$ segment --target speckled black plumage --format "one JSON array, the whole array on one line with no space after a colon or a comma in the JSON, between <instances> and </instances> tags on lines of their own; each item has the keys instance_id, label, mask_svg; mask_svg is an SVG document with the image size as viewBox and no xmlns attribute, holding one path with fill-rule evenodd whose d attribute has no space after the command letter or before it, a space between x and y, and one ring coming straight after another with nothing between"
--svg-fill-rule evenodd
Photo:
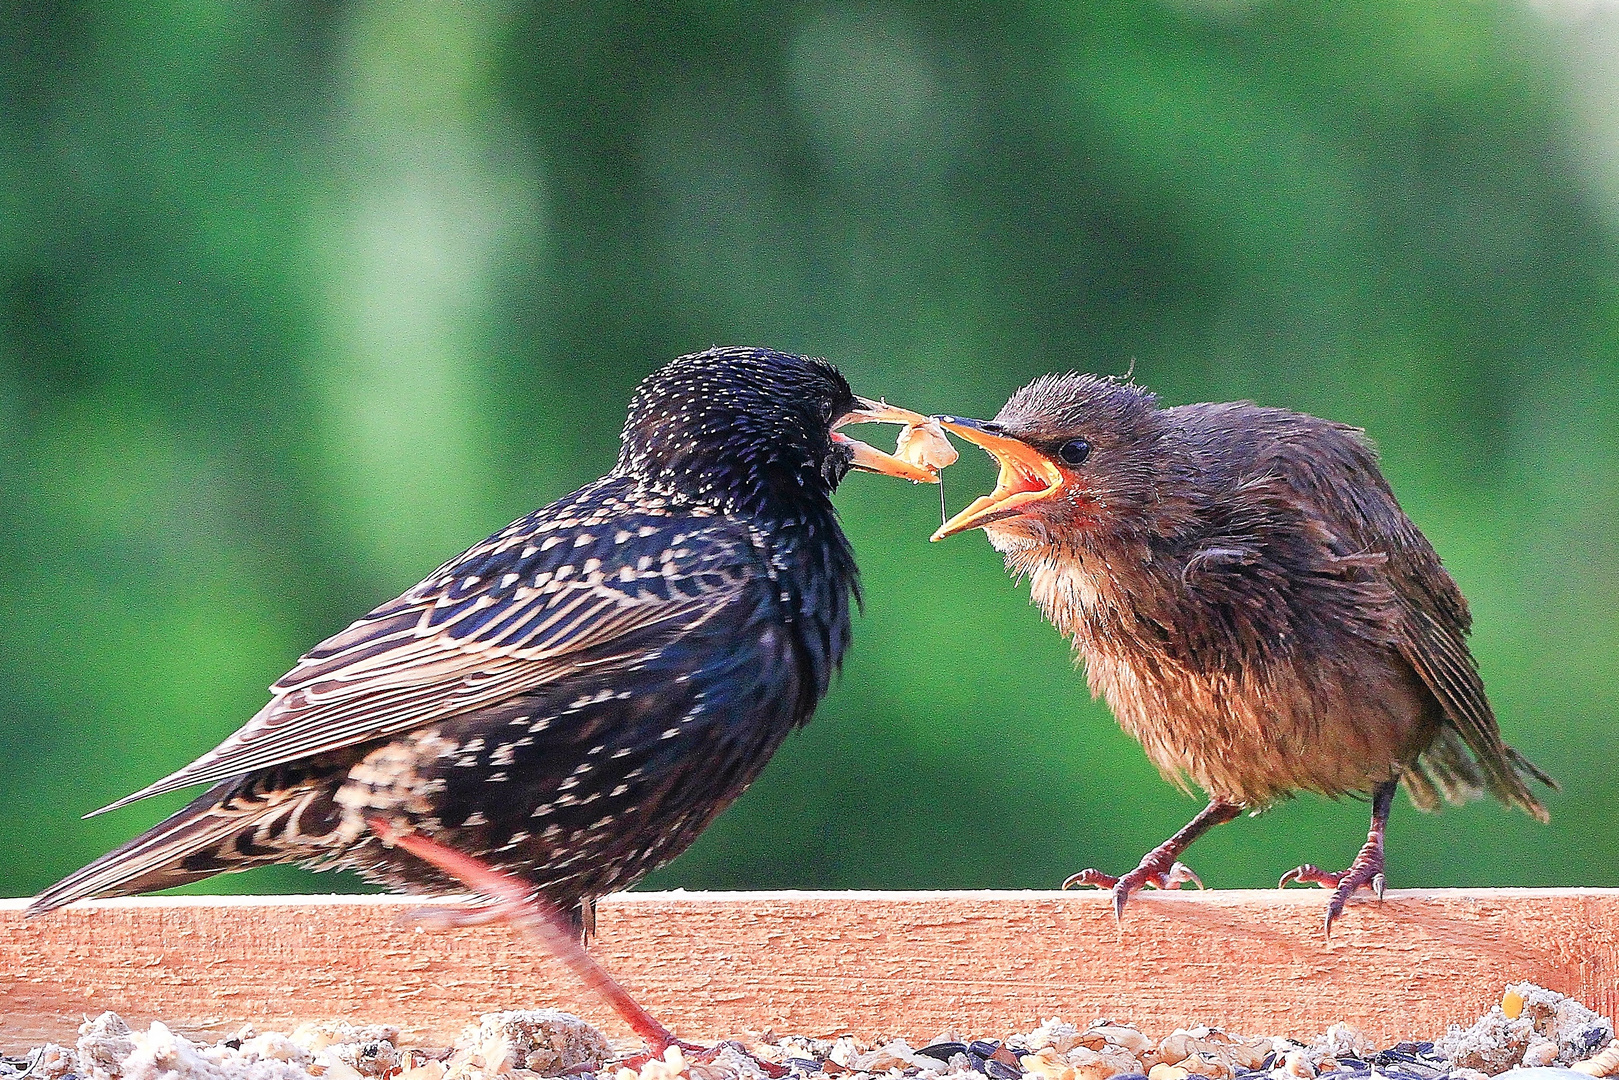
<instances>
[{"instance_id":1,"label":"speckled black plumage","mask_svg":"<svg viewBox=\"0 0 1619 1080\"><path fill-rule=\"evenodd\" d=\"M717 349L678 360L646 379L632 401L618 464L609 475L506 527L311 651L272 688L272 700L248 725L188 767L119 803L204 782L215 785L181 812L39 895L33 915L85 897L134 894L270 862L346 868L397 887L446 893L462 886L414 857L382 843L366 825L373 818L433 838L522 879L587 928L593 898L631 884L684 849L756 776L787 734L810 718L848 645L857 569L828 497L849 467L849 451L831 440L830 425L857 404L843 377L827 362L754 349Z\"/></svg>"}]
</instances>

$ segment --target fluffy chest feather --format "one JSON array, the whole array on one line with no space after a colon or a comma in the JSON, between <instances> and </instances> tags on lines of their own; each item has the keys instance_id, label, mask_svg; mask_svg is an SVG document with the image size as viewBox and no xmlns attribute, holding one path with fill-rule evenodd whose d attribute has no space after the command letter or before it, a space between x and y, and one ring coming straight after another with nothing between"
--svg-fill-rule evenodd
<instances>
[{"instance_id":1,"label":"fluffy chest feather","mask_svg":"<svg viewBox=\"0 0 1619 1080\"><path fill-rule=\"evenodd\" d=\"M1263 806L1302 789L1334 794L1364 790L1395 775L1431 738L1421 688L1410 671L1385 649L1351 636L1337 653L1311 648L1308 632L1284 619L1260 620L1222 600L1211 600L1186 584L1183 566L1141 547L1107 552L1058 552L1050 548L1008 552L1009 567L1030 579L1032 598L1075 645L1093 694L1106 699L1123 729L1139 740L1161 774L1184 787L1189 780L1213 795L1245 805Z\"/></svg>"}]
</instances>

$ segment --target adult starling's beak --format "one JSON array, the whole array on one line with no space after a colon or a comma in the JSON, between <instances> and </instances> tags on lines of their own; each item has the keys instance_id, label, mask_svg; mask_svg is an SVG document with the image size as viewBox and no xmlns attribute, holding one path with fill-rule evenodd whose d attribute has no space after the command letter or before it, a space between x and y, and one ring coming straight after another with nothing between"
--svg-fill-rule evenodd
<instances>
[{"instance_id":1,"label":"adult starling's beak","mask_svg":"<svg viewBox=\"0 0 1619 1080\"><path fill-rule=\"evenodd\" d=\"M832 441L852 449L852 466L870 472L880 473L920 483L939 483L938 474L845 435L835 429L848 424L877 422L906 425L926 423L929 417L879 401L857 397L858 407L845 414L833 423Z\"/></svg>"},{"instance_id":2,"label":"adult starling's beak","mask_svg":"<svg viewBox=\"0 0 1619 1080\"><path fill-rule=\"evenodd\" d=\"M1002 433L995 423L949 416L934 417L942 428L986 449L1000 464L997 486L991 494L979 498L939 528L929 539L934 541L1019 514L1027 505L1054 496L1064 485L1064 475L1055 463L1026 443Z\"/></svg>"}]
</instances>

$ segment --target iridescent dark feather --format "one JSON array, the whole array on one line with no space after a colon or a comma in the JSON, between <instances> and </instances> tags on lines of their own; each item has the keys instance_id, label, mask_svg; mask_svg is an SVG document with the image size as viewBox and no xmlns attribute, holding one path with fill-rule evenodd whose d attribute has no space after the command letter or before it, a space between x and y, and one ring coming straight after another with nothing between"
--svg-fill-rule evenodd
<instances>
[{"instance_id":1,"label":"iridescent dark feather","mask_svg":"<svg viewBox=\"0 0 1619 1080\"><path fill-rule=\"evenodd\" d=\"M272 699L247 725L189 766L105 809L196 784L215 784L189 807L42 893L29 909L35 915L81 898L145 891L278 861L350 868L395 886L452 892L458 885L407 853L382 845L365 823L380 816L514 873L586 924L593 897L627 886L680 851L752 781L787 734L810 718L847 646L856 568L827 496L849 466L830 438L830 425L856 401L840 375L827 363L760 350L715 350L677 361L645 381L632 404L619 463L611 474L518 521L442 566L424 581L312 649L272 689Z\"/></svg>"}]
</instances>

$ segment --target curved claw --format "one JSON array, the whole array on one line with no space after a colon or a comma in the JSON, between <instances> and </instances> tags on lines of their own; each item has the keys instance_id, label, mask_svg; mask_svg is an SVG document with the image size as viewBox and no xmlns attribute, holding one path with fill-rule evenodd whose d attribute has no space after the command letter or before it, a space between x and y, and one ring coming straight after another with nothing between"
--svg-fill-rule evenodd
<instances>
[{"instance_id":1,"label":"curved claw","mask_svg":"<svg viewBox=\"0 0 1619 1080\"><path fill-rule=\"evenodd\" d=\"M1142 865L1122 877L1115 877L1091 868L1073 874L1063 882L1062 888L1066 890L1075 887L1091 887L1111 889L1116 919L1122 924L1122 915L1130 894L1142 886L1171 891L1186 883L1194 883L1200 890L1205 888L1199 877L1184 863L1177 861L1171 864L1167 871L1159 869L1150 861L1144 861Z\"/></svg>"},{"instance_id":2,"label":"curved claw","mask_svg":"<svg viewBox=\"0 0 1619 1080\"><path fill-rule=\"evenodd\" d=\"M1379 902L1383 901L1386 884L1386 880L1382 870L1380 852L1369 854L1364 852L1348 870L1335 874L1326 874L1313 867L1307 866L1299 869L1313 871L1313 875L1308 873L1296 880L1312 880L1324 885L1331 880L1334 891L1327 906L1324 927L1326 935L1330 938L1332 924L1345 908L1349 899L1361 888L1369 888L1376 896Z\"/></svg>"},{"instance_id":3,"label":"curved claw","mask_svg":"<svg viewBox=\"0 0 1619 1080\"><path fill-rule=\"evenodd\" d=\"M1365 882L1359 883L1352 882L1346 875L1345 880L1340 883L1329 900L1326 910L1324 924L1324 936L1330 940L1332 926L1335 919L1341 915L1346 905L1348 898Z\"/></svg>"},{"instance_id":4,"label":"curved claw","mask_svg":"<svg viewBox=\"0 0 1619 1080\"><path fill-rule=\"evenodd\" d=\"M1167 873L1161 876L1159 880L1147 882L1153 887L1161 889L1173 889L1187 883L1194 883L1199 890L1207 890L1200 878L1183 862L1175 861Z\"/></svg>"},{"instance_id":5,"label":"curved claw","mask_svg":"<svg viewBox=\"0 0 1619 1080\"><path fill-rule=\"evenodd\" d=\"M1119 883L1119 878L1104 873L1093 868L1087 868L1068 877L1062 884L1061 888L1065 891L1075 887L1092 887L1112 889Z\"/></svg>"},{"instance_id":6,"label":"curved claw","mask_svg":"<svg viewBox=\"0 0 1619 1080\"><path fill-rule=\"evenodd\" d=\"M1106 874L1093 868L1088 868L1072 875L1063 882L1062 887L1065 891L1074 887L1093 887L1111 890L1116 922L1122 924L1122 914L1131 888L1126 879Z\"/></svg>"},{"instance_id":7,"label":"curved claw","mask_svg":"<svg viewBox=\"0 0 1619 1080\"><path fill-rule=\"evenodd\" d=\"M1284 888L1290 883L1315 884L1325 888L1337 888L1344 874L1324 871L1312 864L1302 864L1285 873L1279 880L1277 888Z\"/></svg>"}]
</instances>

